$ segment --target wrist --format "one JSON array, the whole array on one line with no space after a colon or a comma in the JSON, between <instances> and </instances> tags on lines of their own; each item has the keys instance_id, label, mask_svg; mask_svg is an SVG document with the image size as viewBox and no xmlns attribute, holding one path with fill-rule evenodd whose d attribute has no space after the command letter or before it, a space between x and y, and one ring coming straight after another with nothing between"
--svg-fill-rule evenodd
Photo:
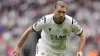
<instances>
[{"instance_id":1,"label":"wrist","mask_svg":"<svg viewBox=\"0 0 100 56\"><path fill-rule=\"evenodd\" d=\"M78 52L82 52L80 49Z\"/></svg>"},{"instance_id":2,"label":"wrist","mask_svg":"<svg viewBox=\"0 0 100 56\"><path fill-rule=\"evenodd\" d=\"M82 51L78 51L77 53L82 53Z\"/></svg>"},{"instance_id":3,"label":"wrist","mask_svg":"<svg viewBox=\"0 0 100 56\"><path fill-rule=\"evenodd\" d=\"M22 47L18 45L15 47L20 48Z\"/></svg>"},{"instance_id":4,"label":"wrist","mask_svg":"<svg viewBox=\"0 0 100 56\"><path fill-rule=\"evenodd\" d=\"M80 49L78 49L78 52L82 52L82 50Z\"/></svg>"}]
</instances>

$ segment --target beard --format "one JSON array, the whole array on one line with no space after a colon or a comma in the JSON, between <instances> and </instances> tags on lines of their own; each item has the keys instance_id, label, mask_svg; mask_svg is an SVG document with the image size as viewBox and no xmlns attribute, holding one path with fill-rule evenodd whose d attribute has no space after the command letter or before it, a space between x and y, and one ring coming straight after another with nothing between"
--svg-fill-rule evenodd
<instances>
[{"instance_id":1,"label":"beard","mask_svg":"<svg viewBox=\"0 0 100 56\"><path fill-rule=\"evenodd\" d=\"M53 19L55 20L54 21L58 24L62 24L65 18L63 17L57 17Z\"/></svg>"}]
</instances>

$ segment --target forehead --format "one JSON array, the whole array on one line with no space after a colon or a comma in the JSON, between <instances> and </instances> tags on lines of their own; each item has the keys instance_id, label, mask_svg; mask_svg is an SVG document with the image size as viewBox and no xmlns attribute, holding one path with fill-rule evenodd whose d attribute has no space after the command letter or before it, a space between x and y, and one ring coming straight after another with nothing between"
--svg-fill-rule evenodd
<instances>
[{"instance_id":1,"label":"forehead","mask_svg":"<svg viewBox=\"0 0 100 56\"><path fill-rule=\"evenodd\" d=\"M66 11L67 10L66 6L63 6L57 5L56 10L62 11Z\"/></svg>"}]
</instances>

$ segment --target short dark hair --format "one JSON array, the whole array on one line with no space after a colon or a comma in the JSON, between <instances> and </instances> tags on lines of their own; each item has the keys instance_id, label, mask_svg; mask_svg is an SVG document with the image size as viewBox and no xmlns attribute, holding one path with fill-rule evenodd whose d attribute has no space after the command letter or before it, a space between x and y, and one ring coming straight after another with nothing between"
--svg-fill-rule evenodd
<instances>
[{"instance_id":1,"label":"short dark hair","mask_svg":"<svg viewBox=\"0 0 100 56\"><path fill-rule=\"evenodd\" d=\"M54 4L54 8L57 8L57 6L61 6L62 8L65 7L67 8L67 4L63 1L58 1Z\"/></svg>"}]
</instances>

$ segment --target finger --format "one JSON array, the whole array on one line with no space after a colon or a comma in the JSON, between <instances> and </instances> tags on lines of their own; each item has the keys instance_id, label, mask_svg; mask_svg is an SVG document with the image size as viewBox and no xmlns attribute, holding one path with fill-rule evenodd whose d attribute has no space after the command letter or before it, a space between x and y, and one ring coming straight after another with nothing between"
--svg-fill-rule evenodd
<instances>
[{"instance_id":1,"label":"finger","mask_svg":"<svg viewBox=\"0 0 100 56\"><path fill-rule=\"evenodd\" d=\"M18 56L18 53L15 55Z\"/></svg>"},{"instance_id":2,"label":"finger","mask_svg":"<svg viewBox=\"0 0 100 56\"><path fill-rule=\"evenodd\" d=\"M17 56L20 56L20 53L18 51Z\"/></svg>"},{"instance_id":3,"label":"finger","mask_svg":"<svg viewBox=\"0 0 100 56\"><path fill-rule=\"evenodd\" d=\"M78 52L77 55L78 56L79 56Z\"/></svg>"},{"instance_id":4,"label":"finger","mask_svg":"<svg viewBox=\"0 0 100 56\"><path fill-rule=\"evenodd\" d=\"M16 56L16 54L13 55Z\"/></svg>"},{"instance_id":5,"label":"finger","mask_svg":"<svg viewBox=\"0 0 100 56\"><path fill-rule=\"evenodd\" d=\"M15 52L14 55L15 56L17 56Z\"/></svg>"},{"instance_id":6,"label":"finger","mask_svg":"<svg viewBox=\"0 0 100 56\"><path fill-rule=\"evenodd\" d=\"M15 54L15 51L12 53Z\"/></svg>"},{"instance_id":7,"label":"finger","mask_svg":"<svg viewBox=\"0 0 100 56\"><path fill-rule=\"evenodd\" d=\"M78 56L80 56L79 52L77 55Z\"/></svg>"},{"instance_id":8,"label":"finger","mask_svg":"<svg viewBox=\"0 0 100 56\"><path fill-rule=\"evenodd\" d=\"M80 56L80 54L77 55Z\"/></svg>"},{"instance_id":9,"label":"finger","mask_svg":"<svg viewBox=\"0 0 100 56\"><path fill-rule=\"evenodd\" d=\"M18 56L18 52L14 52L16 53L13 55Z\"/></svg>"},{"instance_id":10,"label":"finger","mask_svg":"<svg viewBox=\"0 0 100 56\"><path fill-rule=\"evenodd\" d=\"M76 55L79 56L79 54Z\"/></svg>"},{"instance_id":11,"label":"finger","mask_svg":"<svg viewBox=\"0 0 100 56\"><path fill-rule=\"evenodd\" d=\"M17 56L19 56L19 53L17 53Z\"/></svg>"},{"instance_id":12,"label":"finger","mask_svg":"<svg viewBox=\"0 0 100 56\"><path fill-rule=\"evenodd\" d=\"M80 54L80 56L83 56L83 54Z\"/></svg>"}]
</instances>

